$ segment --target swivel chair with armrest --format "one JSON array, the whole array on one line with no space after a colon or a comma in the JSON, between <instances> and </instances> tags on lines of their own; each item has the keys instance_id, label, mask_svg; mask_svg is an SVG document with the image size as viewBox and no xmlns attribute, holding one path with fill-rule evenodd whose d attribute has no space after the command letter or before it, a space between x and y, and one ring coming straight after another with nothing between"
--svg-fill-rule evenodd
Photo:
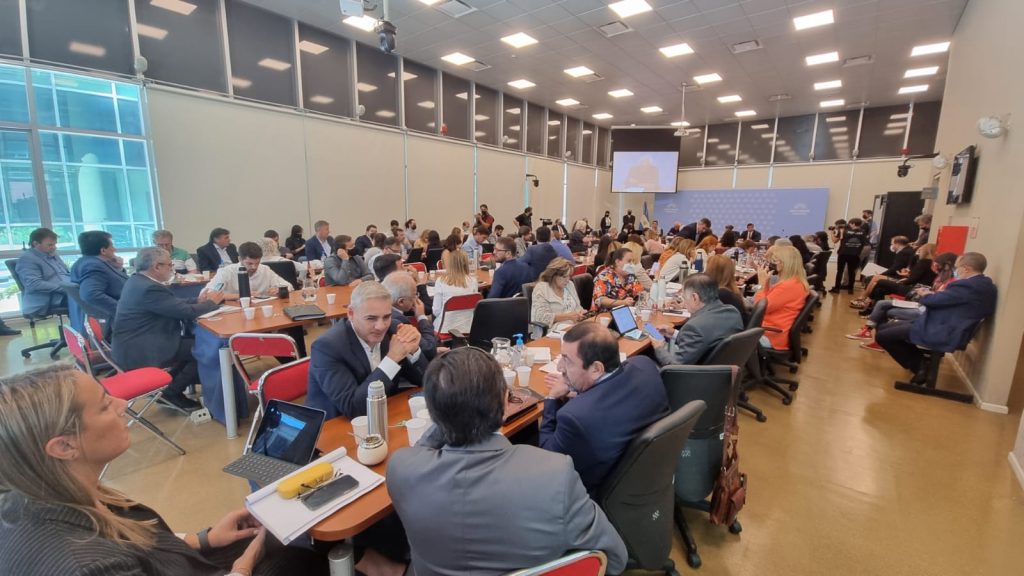
<instances>
[{"instance_id":1,"label":"swivel chair with armrest","mask_svg":"<svg viewBox=\"0 0 1024 576\"><path fill-rule=\"evenodd\" d=\"M701 365L720 365L735 366L740 370L751 370L751 360L757 358L758 343L764 332L761 327L752 327L730 336L721 341L701 363ZM745 389L738 390L736 402L737 406L751 412L759 422L764 422L768 419L761 409L749 402ZM754 372L750 374L755 383L758 379L758 374ZM757 314L756 306L754 314Z\"/></svg>"},{"instance_id":2,"label":"swivel chair with armrest","mask_svg":"<svg viewBox=\"0 0 1024 576\"><path fill-rule=\"evenodd\" d=\"M64 329L64 316L68 315L69 310L66 302L61 305L50 305L48 309L41 313L25 314L23 311L23 317L29 321L30 327L34 329L36 321L46 319L52 316L56 316L58 324L58 338L52 339L47 342L23 348L20 352L24 359L30 358L33 351L51 348L50 355L51 359L56 360L60 350L67 346ZM20 292L25 293L24 285L17 271L17 259L9 259L4 261Z\"/></svg>"}]
</instances>

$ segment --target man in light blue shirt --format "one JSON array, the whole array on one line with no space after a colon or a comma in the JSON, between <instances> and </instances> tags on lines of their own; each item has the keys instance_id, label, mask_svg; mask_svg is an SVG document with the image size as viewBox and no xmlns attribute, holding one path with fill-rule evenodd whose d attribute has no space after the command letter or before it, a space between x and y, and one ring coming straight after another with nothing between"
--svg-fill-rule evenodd
<instances>
[{"instance_id":1,"label":"man in light blue shirt","mask_svg":"<svg viewBox=\"0 0 1024 576\"><path fill-rule=\"evenodd\" d=\"M552 239L552 232L550 228L543 226L536 230L537 243L549 243L555 251L558 256L566 259L571 263L575 264L575 259L570 249L558 239Z\"/></svg>"},{"instance_id":2,"label":"man in light blue shirt","mask_svg":"<svg viewBox=\"0 0 1024 576\"><path fill-rule=\"evenodd\" d=\"M482 244L486 241L490 231L484 226L476 226L470 236L463 244L462 248L471 259L477 250L482 254L483 250Z\"/></svg>"}]
</instances>

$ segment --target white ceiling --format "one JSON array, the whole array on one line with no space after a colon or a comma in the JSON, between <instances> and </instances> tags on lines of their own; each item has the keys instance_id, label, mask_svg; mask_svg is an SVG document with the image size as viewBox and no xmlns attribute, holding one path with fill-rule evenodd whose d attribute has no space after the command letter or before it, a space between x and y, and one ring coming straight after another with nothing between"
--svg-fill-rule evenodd
<instances>
[{"instance_id":1,"label":"white ceiling","mask_svg":"<svg viewBox=\"0 0 1024 576\"><path fill-rule=\"evenodd\" d=\"M604 0L462 0L478 10L457 19L415 0L389 0L389 18L397 27L397 54L591 121L593 113L606 112L615 116L601 125L666 124L679 119L682 82L694 85L693 76L717 71L725 80L686 93L686 119L693 125L730 119L736 110L755 109L759 118L818 112L820 101L840 97L855 108L862 102L875 106L942 99L948 53L910 57L912 46L950 40L968 0L647 0L655 10L622 19L634 30L608 39L596 27L619 19ZM248 3L363 42L376 44L376 35L342 23L338 0L244 0ZM835 24L795 32L792 18L833 8ZM439 57L457 50L491 66L479 73L446 63ZM583 64L605 78L593 84L569 77L562 70ZM500 41L500 37L523 31L540 41L518 50ZM805 56L832 51L839 52L840 62L808 67L804 62ZM696 53L668 59L657 48L686 41ZM938 65L938 75L903 80L906 69ZM736 55L729 50L732 43L759 40L763 49ZM844 86L840 90L814 91L813 83L841 79ZM928 92L898 96L901 85L929 84ZM841 60L866 55L874 56L872 64L844 67ZM537 87L517 91L505 83L521 78L530 79ZM586 108L566 111L554 101L573 97ZM720 105L716 97L739 93L743 102ZM606 93L626 87L636 95L617 100ZM641 107L657 105L666 111L656 117L639 111ZM769 97L783 92L793 98L770 103Z\"/></svg>"}]
</instances>

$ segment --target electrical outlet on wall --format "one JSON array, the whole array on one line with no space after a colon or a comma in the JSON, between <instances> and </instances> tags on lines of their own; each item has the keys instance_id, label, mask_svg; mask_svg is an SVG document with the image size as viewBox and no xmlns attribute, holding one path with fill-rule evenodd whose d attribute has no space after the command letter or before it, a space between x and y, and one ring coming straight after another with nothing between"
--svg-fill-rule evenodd
<instances>
[{"instance_id":1,"label":"electrical outlet on wall","mask_svg":"<svg viewBox=\"0 0 1024 576\"><path fill-rule=\"evenodd\" d=\"M969 225L969 239L976 239L978 231L978 226L980 222L980 217L971 217Z\"/></svg>"}]
</instances>

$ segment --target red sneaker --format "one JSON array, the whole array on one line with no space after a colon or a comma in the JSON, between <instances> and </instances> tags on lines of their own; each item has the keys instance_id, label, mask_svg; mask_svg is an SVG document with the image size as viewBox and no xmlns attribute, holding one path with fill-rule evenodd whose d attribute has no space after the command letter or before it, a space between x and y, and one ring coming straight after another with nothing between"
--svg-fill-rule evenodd
<instances>
[{"instance_id":1,"label":"red sneaker","mask_svg":"<svg viewBox=\"0 0 1024 576\"><path fill-rule=\"evenodd\" d=\"M886 352L883 348L874 341L864 342L860 344L860 347L865 349L874 351L879 352Z\"/></svg>"},{"instance_id":2,"label":"red sneaker","mask_svg":"<svg viewBox=\"0 0 1024 576\"><path fill-rule=\"evenodd\" d=\"M853 340L873 340L872 331L871 327L865 325L858 331L854 333L845 335L846 338Z\"/></svg>"}]
</instances>

